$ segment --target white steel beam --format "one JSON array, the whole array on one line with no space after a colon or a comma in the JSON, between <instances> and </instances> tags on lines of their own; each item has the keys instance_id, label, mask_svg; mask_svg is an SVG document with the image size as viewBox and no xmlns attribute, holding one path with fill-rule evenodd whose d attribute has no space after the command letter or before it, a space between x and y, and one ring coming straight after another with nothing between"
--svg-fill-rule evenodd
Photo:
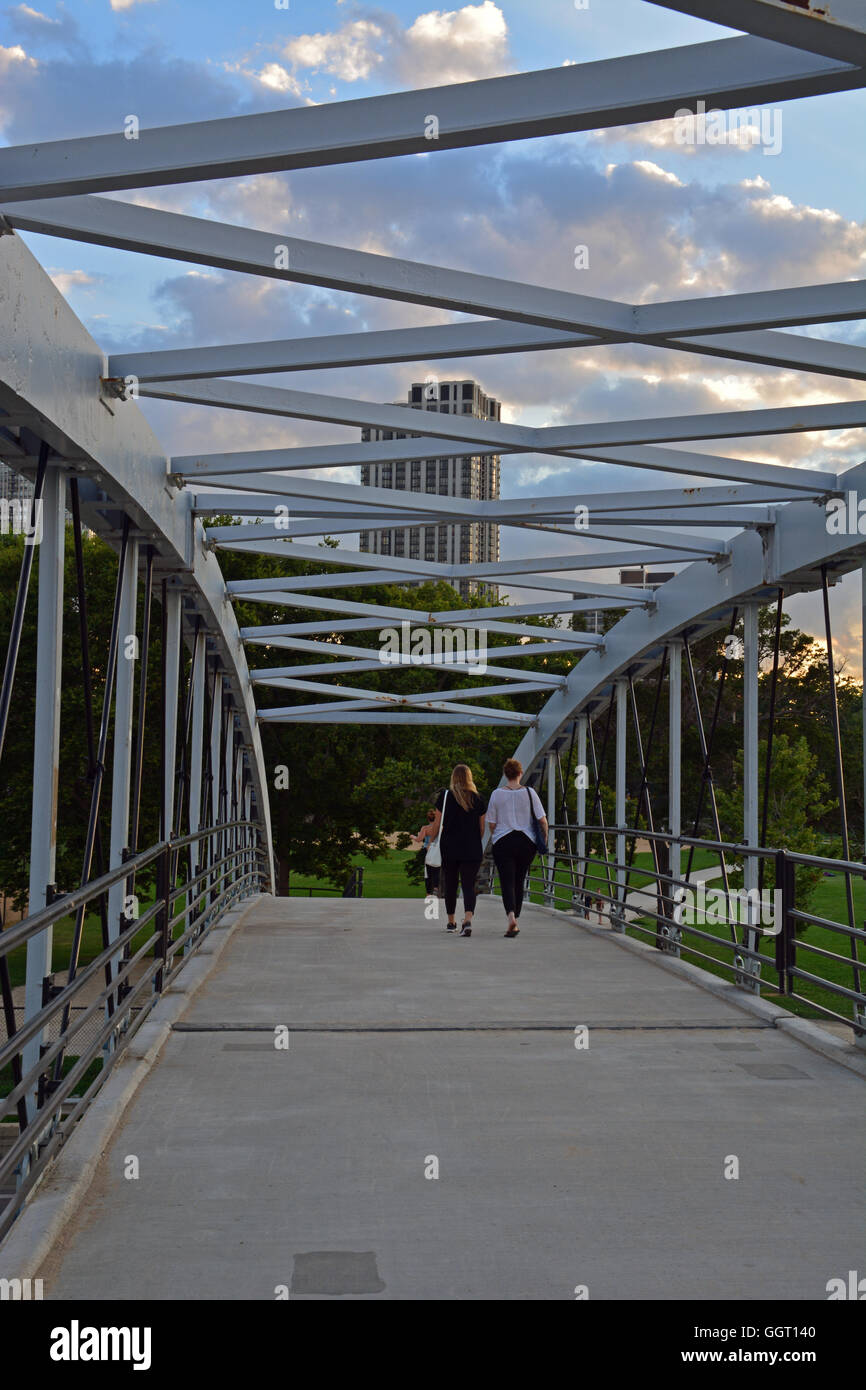
<instances>
[{"instance_id":1,"label":"white steel beam","mask_svg":"<svg viewBox=\"0 0 866 1390\"><path fill-rule=\"evenodd\" d=\"M375 558L376 566L383 570L403 570L421 579L495 579L502 580L554 570L584 570L636 565L646 562L671 563L692 560L691 556L677 552L649 553L643 550L612 552L577 552L568 555L538 556L508 561L476 563L456 568L451 564L382 555L339 548L328 552L326 562L349 567ZM217 549L250 550L257 554L278 556L283 559L322 561L324 557L320 547L279 541L262 540L248 547L237 541L218 543ZM646 591L628 586L619 586L591 581L585 585L585 593L598 593L607 597L631 599L643 603L653 602Z\"/></svg>"},{"instance_id":2,"label":"white steel beam","mask_svg":"<svg viewBox=\"0 0 866 1390\"><path fill-rule=\"evenodd\" d=\"M255 645L301 651L313 655L324 655L355 656L368 661L375 652L375 648L355 646L344 642L335 643L319 642L307 638L297 637L257 635L268 630L251 628L244 630L246 634L244 640ZM513 657L525 659L540 657L545 659L555 652L559 654L565 649L562 644L553 645L546 643L526 643L491 647L489 653L498 661ZM435 667L442 666L453 670L460 669L471 673L474 667L472 662L454 663L432 655L428 658L413 657L404 661L398 657L386 663L376 663L391 668L397 668L418 666Z\"/></svg>"},{"instance_id":3,"label":"white steel beam","mask_svg":"<svg viewBox=\"0 0 866 1390\"><path fill-rule=\"evenodd\" d=\"M129 847L129 811L134 708L138 657L136 632L139 540L130 536L127 546L121 584L115 690L110 835L108 869L115 868L123 862L123 851ZM108 939L114 941L120 933L122 909L126 892L126 883L121 882L108 889Z\"/></svg>"},{"instance_id":4,"label":"white steel beam","mask_svg":"<svg viewBox=\"0 0 866 1390\"><path fill-rule=\"evenodd\" d=\"M317 677L382 671L384 665L379 659L371 660L356 659L347 661L323 662L291 667L260 668L250 672L252 684L286 688L291 688L283 682L306 677ZM567 678L533 670L511 669L494 665L488 661L485 665L485 675L514 682L529 682L537 689L551 689L563 687ZM472 675L478 670L465 660L461 661L438 659L425 663L425 668ZM402 669L410 663L402 662L397 664ZM393 668L394 663L388 663L389 669Z\"/></svg>"},{"instance_id":5,"label":"white steel beam","mask_svg":"<svg viewBox=\"0 0 866 1390\"><path fill-rule=\"evenodd\" d=\"M380 703L398 705L428 705L432 699L438 702L454 702L494 697L538 692L538 688L532 681L439 691L428 691L406 694L335 685L306 680L288 679L281 682L279 689L293 690L303 694L322 694L343 699L375 704ZM309 706L297 705L297 710L303 712ZM260 714L265 715L268 710L261 710ZM487 674L486 670L477 674Z\"/></svg>"},{"instance_id":6,"label":"white steel beam","mask_svg":"<svg viewBox=\"0 0 866 1390\"><path fill-rule=\"evenodd\" d=\"M601 341L594 335L572 333L495 319L406 329L391 329L318 337L115 354L109 358L108 376L119 378L134 377L142 383L180 379L184 380L408 362L426 362L454 358L497 355L594 346ZM850 379L866 379L866 349L857 345L767 330L691 337L681 342L672 336L659 345L702 354L802 370Z\"/></svg>"},{"instance_id":7,"label":"white steel beam","mask_svg":"<svg viewBox=\"0 0 866 1390\"><path fill-rule=\"evenodd\" d=\"M138 141L125 140L121 127L111 134L12 147L0 152L0 201L165 185L435 151L667 118L696 95L728 108L862 86L862 75L851 66L851 53L821 58L749 36L443 87L146 130ZM430 112L439 123L435 138L430 138Z\"/></svg>"},{"instance_id":8,"label":"white steel beam","mask_svg":"<svg viewBox=\"0 0 866 1390\"><path fill-rule=\"evenodd\" d=\"M417 712L406 713L397 710L379 711L344 709L314 712L310 706L306 713L286 714L276 718L264 719L265 712L260 712L259 718L265 722L332 724L380 724L389 726L414 725L473 726L488 726L503 727L504 720L486 711L480 714L462 709L459 713Z\"/></svg>"},{"instance_id":9,"label":"white steel beam","mask_svg":"<svg viewBox=\"0 0 866 1390\"><path fill-rule=\"evenodd\" d=\"M347 700L322 704L290 706L284 708L260 710L258 718L262 722L291 722L296 719L301 722L333 712L356 714L372 709L379 701L365 700ZM513 711L480 706L460 705L444 700L427 699L421 702L425 711L483 716L492 724L529 726L534 723L534 716ZM399 712L401 705L407 708L415 708L415 702L408 698L402 701L396 697L388 697L389 710Z\"/></svg>"},{"instance_id":10,"label":"white steel beam","mask_svg":"<svg viewBox=\"0 0 866 1390\"><path fill-rule=\"evenodd\" d=\"M430 624L426 614L414 610L396 610L413 614L412 618L396 618L397 622L403 622L408 633L412 625L426 629L429 625L436 629L455 630L483 628L484 632L515 637L533 637L549 641L562 649L587 648L602 644L603 639L596 634L524 624L486 621L478 623L468 618L450 625L446 622ZM387 608L381 616L372 611L370 616L341 619L332 619L325 616L309 622L281 624L269 628L255 628L258 633L269 631L279 636L311 635L319 632L335 634L387 629L396 621Z\"/></svg>"},{"instance_id":11,"label":"white steel beam","mask_svg":"<svg viewBox=\"0 0 866 1390\"><path fill-rule=\"evenodd\" d=\"M655 4L806 51L866 67L866 31L864 27L865 14L860 0L833 0L832 5L819 3L813 8L810 0L804 4L794 0L789 3L780 3L776 0L652 0Z\"/></svg>"},{"instance_id":12,"label":"white steel beam","mask_svg":"<svg viewBox=\"0 0 866 1390\"><path fill-rule=\"evenodd\" d=\"M580 457L595 457L595 451L619 446L729 438L860 427L866 424L866 399L800 407L785 407L535 428L428 411L411 413L424 416L423 427L432 438L461 441L461 449L438 446L438 454L497 453L503 447L544 454L570 451ZM141 394L157 398L286 417L308 419L354 427L371 426L406 430L409 424L407 408L219 379L205 382L157 384L142 388ZM372 498L362 491L359 501L372 503ZM668 450L666 460L675 455L676 451Z\"/></svg>"},{"instance_id":13,"label":"white steel beam","mask_svg":"<svg viewBox=\"0 0 866 1390\"><path fill-rule=\"evenodd\" d=\"M49 887L54 887L58 820L58 799L62 670L66 477L63 469L50 464L44 478L42 504L42 530L39 548L35 702L28 915L40 912L49 902ZM43 982L52 970L53 927L49 927L27 942L25 976L25 1022L43 1008ZM39 1060L41 1043L48 1040L47 1028L23 1047L22 1070L27 1073ZM26 1097L30 1118L36 1110L36 1090Z\"/></svg>"},{"instance_id":14,"label":"white steel beam","mask_svg":"<svg viewBox=\"0 0 866 1390\"><path fill-rule=\"evenodd\" d=\"M303 284L541 326L564 331L590 333L611 341L644 341L738 330L793 326L855 319L866 313L866 283L855 281L642 305L633 305L288 237L283 234L224 224L106 198L76 197L1 204L0 212L13 228ZM157 384L151 382L146 390L152 395Z\"/></svg>"}]
</instances>

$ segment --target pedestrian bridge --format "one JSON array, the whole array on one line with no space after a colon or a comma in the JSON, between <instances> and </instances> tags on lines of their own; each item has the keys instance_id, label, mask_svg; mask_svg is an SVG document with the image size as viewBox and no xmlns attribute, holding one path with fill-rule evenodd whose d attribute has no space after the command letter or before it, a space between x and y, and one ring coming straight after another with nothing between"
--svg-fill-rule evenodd
<instances>
[{"instance_id":1,"label":"pedestrian bridge","mask_svg":"<svg viewBox=\"0 0 866 1390\"><path fill-rule=\"evenodd\" d=\"M168 991L2 1247L0 1273L42 1277L46 1299L272 1299L276 1297L474 1300L640 1299L811 1300L826 1298L826 1281L857 1266L866 1200L860 1179L865 1126L862 1077L834 1059L800 1040L801 1023L777 1024L783 1012L705 975L640 943L539 907L525 910L520 938L506 942L499 900L482 897L472 939L454 938L424 916L422 900L275 899L263 894L235 911L233 924L214 927L186 981ZM133 1092L136 1059L163 1044Z\"/></svg>"},{"instance_id":2,"label":"pedestrian bridge","mask_svg":"<svg viewBox=\"0 0 866 1390\"><path fill-rule=\"evenodd\" d=\"M14 1279L43 1273L50 1296L223 1297L560 1298L585 1288L602 1298L821 1298L828 1280L854 1270L862 1107L856 1047L866 1039L863 823L851 799L852 723L840 721L830 589L866 569L866 463L837 468L839 434L866 426L866 349L839 328L866 315L866 282L850 280L654 302L593 298L568 284L538 285L478 273L477 247L452 248L456 269L186 215L157 206L160 188L482 148L672 119L698 99L713 111L839 95L866 85L866 37L857 0L836 0L832 12L768 0L737 0L735 37L441 87L149 129L139 142L116 131L0 150L0 459L33 489L1 523L22 533L0 688L0 791L14 747L32 746L30 835L18 869L27 916L0 930L0 1253ZM528 910L519 939L502 941L500 909L485 898L472 939L452 940L411 901L279 899L271 809L303 727L362 723L402 731L456 726L508 730L529 782L545 791L551 830L541 906ZM406 306L400 326L319 337L108 353L87 332L24 239L36 234L273 282L286 294L315 292ZM480 417L469 401L424 394L419 414L380 401L365 369L522 353L530 373L540 352L579 355L636 348L648 362L684 355L791 374L790 404L683 415L663 372L648 419L584 419L580 399L551 402L551 426ZM819 594L826 668L827 781L840 848L832 861L773 843L768 817L780 760L776 731L784 600ZM190 406L240 412L246 441L258 417L307 423L289 446L169 455L141 404L156 399L165 415ZM779 895L771 940L756 916L683 920L676 896L710 860L729 906L735 893ZM503 558L478 564L399 553L396 532L498 526ZM502 497L457 496L397 483L442 457L502 460ZM384 662L370 634L414 622L433 636L448 624L477 639L403 663ZM441 609L381 606L382 589L444 583L470 595L501 584L513 603ZM113 604L97 649L84 547L88 529L115 552ZM724 840L713 770L720 726L737 732L737 804ZM539 458L570 473L565 495L519 487L507 470ZM694 646L728 633L717 681L698 682ZM769 441L813 433L822 466L800 467ZM60 767L70 745L86 770L81 806L71 811ZM718 0L656 0L660 7L728 23ZM809 913L797 884L824 875L840 893ZM260 556L260 577L226 581L219 556ZM339 471L384 464L397 485L372 488ZM357 399L328 392L329 372L356 369ZM72 827L82 860L58 873L58 843ZM810 1009L825 1031L783 1015L777 999ZM240 625L236 604L264 604L269 623ZM315 391L259 382L313 371ZM75 723L62 725L61 690L73 679ZM683 725L696 731L699 757L684 768ZM758 614L773 604L777 620L769 652ZM370 530L385 538L375 554L353 539ZM358 227L360 244L380 245L382 227ZM734 709L724 680L741 661ZM698 960L724 974L697 984ZM266 758L262 730L288 761ZM600 464L607 492L586 488Z\"/></svg>"}]
</instances>

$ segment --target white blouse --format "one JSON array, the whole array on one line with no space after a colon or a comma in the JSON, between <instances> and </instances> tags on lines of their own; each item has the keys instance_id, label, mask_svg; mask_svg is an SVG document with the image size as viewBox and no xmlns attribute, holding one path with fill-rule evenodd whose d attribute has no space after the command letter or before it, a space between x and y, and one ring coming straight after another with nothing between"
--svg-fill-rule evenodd
<instances>
[{"instance_id":1,"label":"white blouse","mask_svg":"<svg viewBox=\"0 0 866 1390\"><path fill-rule=\"evenodd\" d=\"M488 803L487 814L488 823L493 824L492 838L494 843L504 836L516 830L522 831L529 839L534 839L530 806L530 800L536 818L541 819L546 815L540 799L534 789L521 786L515 789L500 787L493 792Z\"/></svg>"}]
</instances>

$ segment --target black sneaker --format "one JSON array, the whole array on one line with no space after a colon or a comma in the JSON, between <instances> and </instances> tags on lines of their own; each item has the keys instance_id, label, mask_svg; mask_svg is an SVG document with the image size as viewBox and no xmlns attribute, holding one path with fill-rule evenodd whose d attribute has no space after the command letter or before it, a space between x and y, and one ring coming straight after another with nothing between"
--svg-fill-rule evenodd
<instances>
[{"instance_id":1,"label":"black sneaker","mask_svg":"<svg viewBox=\"0 0 866 1390\"><path fill-rule=\"evenodd\" d=\"M461 926L460 935L462 937L471 937L472 933L472 929L470 924L465 923Z\"/></svg>"},{"instance_id":2,"label":"black sneaker","mask_svg":"<svg viewBox=\"0 0 866 1390\"><path fill-rule=\"evenodd\" d=\"M446 928L447 931L452 932L457 930L457 926L456 922L448 922Z\"/></svg>"}]
</instances>

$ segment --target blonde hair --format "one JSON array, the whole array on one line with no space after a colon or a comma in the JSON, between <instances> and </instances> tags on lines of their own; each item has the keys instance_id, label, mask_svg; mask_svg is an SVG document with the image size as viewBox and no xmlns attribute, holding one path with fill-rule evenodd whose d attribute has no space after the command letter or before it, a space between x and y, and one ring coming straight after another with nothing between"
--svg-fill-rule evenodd
<instances>
[{"instance_id":1,"label":"blonde hair","mask_svg":"<svg viewBox=\"0 0 866 1390\"><path fill-rule=\"evenodd\" d=\"M450 781L450 790L461 807L465 812L471 808L471 794L477 794L477 789L470 768L464 764L457 764L453 769Z\"/></svg>"}]
</instances>

